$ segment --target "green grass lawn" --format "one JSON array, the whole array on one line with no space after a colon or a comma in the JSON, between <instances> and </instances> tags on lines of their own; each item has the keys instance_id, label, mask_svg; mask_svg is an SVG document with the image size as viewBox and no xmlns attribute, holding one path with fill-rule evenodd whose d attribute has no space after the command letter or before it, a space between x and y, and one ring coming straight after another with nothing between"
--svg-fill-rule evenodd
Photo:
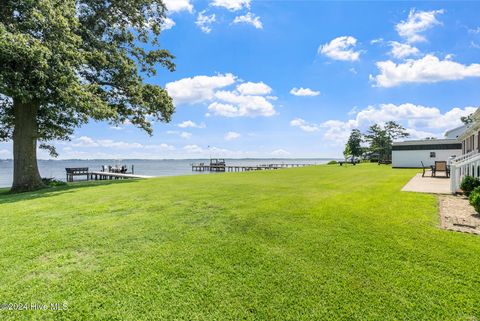
<instances>
[{"instance_id":1,"label":"green grass lawn","mask_svg":"<svg viewBox=\"0 0 480 321\"><path fill-rule=\"evenodd\" d=\"M6 190L0 193L0 303L67 303L67 311L0 311L0 319L133 320L183 319L188 320L236 320L240 319L297 320L343 319L360 320L478 320L480 316L480 237L438 229L437 198L433 195L400 192L400 188L413 176L416 170L393 170L387 166L367 165L342 167L334 165L272 171L173 177L110 183L83 183L20 195L9 195Z\"/></svg>"}]
</instances>

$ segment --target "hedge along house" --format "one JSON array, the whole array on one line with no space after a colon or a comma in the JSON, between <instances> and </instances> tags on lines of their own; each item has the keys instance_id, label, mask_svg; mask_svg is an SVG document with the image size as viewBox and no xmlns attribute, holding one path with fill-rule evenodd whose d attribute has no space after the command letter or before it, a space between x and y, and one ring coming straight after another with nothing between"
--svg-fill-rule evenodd
<instances>
[{"instance_id":1,"label":"hedge along house","mask_svg":"<svg viewBox=\"0 0 480 321\"><path fill-rule=\"evenodd\" d=\"M461 143L461 154L454 159L451 164L451 192L456 193L459 189L461 181L466 175L480 178L480 109L479 107L472 116L473 121L468 126L464 132L458 135L458 139Z\"/></svg>"},{"instance_id":2,"label":"hedge along house","mask_svg":"<svg viewBox=\"0 0 480 321\"><path fill-rule=\"evenodd\" d=\"M414 140L393 143L392 150L392 167L397 168L418 168L422 166L422 161L424 166L434 165L435 161L449 161L458 156L462 155L462 144L457 138L468 128L465 126L461 126L445 132L445 138L441 139L436 139Z\"/></svg>"}]
</instances>

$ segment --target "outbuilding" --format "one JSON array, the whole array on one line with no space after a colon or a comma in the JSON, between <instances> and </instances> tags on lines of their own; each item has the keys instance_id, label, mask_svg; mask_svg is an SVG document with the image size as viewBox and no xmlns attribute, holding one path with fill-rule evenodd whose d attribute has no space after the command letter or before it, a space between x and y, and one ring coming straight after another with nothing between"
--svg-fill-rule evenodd
<instances>
[{"instance_id":1,"label":"outbuilding","mask_svg":"<svg viewBox=\"0 0 480 321\"><path fill-rule=\"evenodd\" d=\"M421 167L422 163L426 166L434 165L434 161L448 161L453 158L462 154L462 144L456 139L428 139L426 140L415 140L393 143L392 150L392 167L397 168L417 168Z\"/></svg>"}]
</instances>

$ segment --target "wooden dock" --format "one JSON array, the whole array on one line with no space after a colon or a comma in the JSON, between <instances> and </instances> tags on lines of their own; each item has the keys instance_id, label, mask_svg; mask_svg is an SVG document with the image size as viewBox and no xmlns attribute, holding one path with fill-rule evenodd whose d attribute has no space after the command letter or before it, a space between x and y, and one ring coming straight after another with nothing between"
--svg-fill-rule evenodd
<instances>
[{"instance_id":1,"label":"wooden dock","mask_svg":"<svg viewBox=\"0 0 480 321\"><path fill-rule=\"evenodd\" d=\"M227 165L223 164L219 165L215 163L205 164L192 164L192 171L198 171L202 172L206 171L213 172L242 172L247 171L270 170L274 170L278 169L298 167L312 166L316 164L265 164L253 166L245 165Z\"/></svg>"},{"instance_id":2,"label":"wooden dock","mask_svg":"<svg viewBox=\"0 0 480 321\"><path fill-rule=\"evenodd\" d=\"M93 172L89 172L89 179L94 180L98 180L119 179L123 179L140 178L144 179L145 178L150 178L153 176L140 175L134 174L105 172L99 171L91 171Z\"/></svg>"},{"instance_id":3,"label":"wooden dock","mask_svg":"<svg viewBox=\"0 0 480 321\"><path fill-rule=\"evenodd\" d=\"M86 180L104 180L133 179L137 179L150 178L153 176L140 175L134 174L132 165L132 172L129 173L125 171L126 172L103 171L105 170L99 171L89 171L88 167L82 168L66 168L66 182L73 182L75 176L86 176Z\"/></svg>"}]
</instances>

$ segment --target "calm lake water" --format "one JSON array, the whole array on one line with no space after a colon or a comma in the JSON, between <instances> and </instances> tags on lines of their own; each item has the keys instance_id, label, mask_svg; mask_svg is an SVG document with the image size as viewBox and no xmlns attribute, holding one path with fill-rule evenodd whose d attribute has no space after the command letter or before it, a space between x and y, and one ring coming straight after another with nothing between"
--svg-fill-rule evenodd
<instances>
[{"instance_id":1,"label":"calm lake water","mask_svg":"<svg viewBox=\"0 0 480 321\"><path fill-rule=\"evenodd\" d=\"M42 177L53 177L61 180L65 180L65 168L70 167L87 167L91 170L101 170L102 165L127 165L130 171L133 164L136 174L154 176L171 176L201 174L211 174L208 172L192 172L191 167L191 163L208 163L209 159L163 160L142 160L136 159L114 160L105 160L39 160L39 169ZM320 159L226 159L226 165L244 165L277 164L285 163L286 164L306 163L311 164L322 164L326 163L332 159L318 158ZM0 160L0 187L7 187L11 185L13 172L13 160Z\"/></svg>"}]
</instances>

